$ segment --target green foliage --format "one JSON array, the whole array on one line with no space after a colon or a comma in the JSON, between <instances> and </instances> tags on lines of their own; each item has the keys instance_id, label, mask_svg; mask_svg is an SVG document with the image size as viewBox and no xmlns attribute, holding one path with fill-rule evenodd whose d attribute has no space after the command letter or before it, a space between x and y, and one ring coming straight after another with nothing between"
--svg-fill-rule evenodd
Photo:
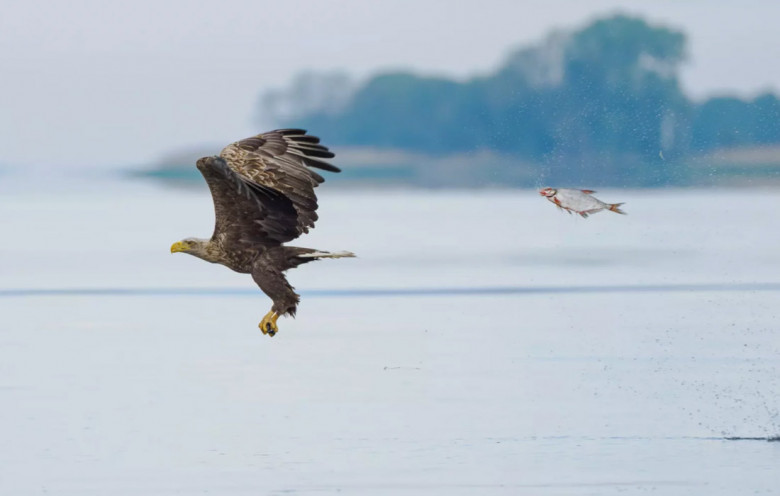
<instances>
[{"instance_id":1,"label":"green foliage","mask_svg":"<svg viewBox=\"0 0 780 496\"><path fill-rule=\"evenodd\" d=\"M723 97L711 99L697 107L693 121L692 147L696 150L704 151L716 148L750 145L780 143L780 102L776 96L767 94L750 101L745 101L731 97Z\"/></svg>"},{"instance_id":2,"label":"green foliage","mask_svg":"<svg viewBox=\"0 0 780 496\"><path fill-rule=\"evenodd\" d=\"M331 116L321 114L310 116L311 121L303 120L305 124L321 124L323 129L330 129L338 141L359 145L399 147L437 152L442 152L451 148L453 137L442 135L441 129L452 125L453 121L464 117L459 105L464 101L461 87L457 83L442 79L420 78L410 74L394 73L375 77L355 94L349 106L341 113Z\"/></svg>"},{"instance_id":3,"label":"green foliage","mask_svg":"<svg viewBox=\"0 0 780 496\"><path fill-rule=\"evenodd\" d=\"M673 170L658 157L684 157L687 153L725 146L780 142L780 102L770 94L750 102L729 98L714 99L698 107L690 102L681 91L678 79L679 66L685 59L685 34L632 17L618 15L594 22L575 33L552 35L540 45L515 51L495 73L463 82L399 73L379 74L368 81L335 111L302 112L279 124L314 129L332 144L386 147L438 154L488 150L513 155L542 165L547 178L565 177L574 181L586 176L593 182L622 182L625 177L641 177L656 183L671 182Z\"/></svg>"}]
</instances>

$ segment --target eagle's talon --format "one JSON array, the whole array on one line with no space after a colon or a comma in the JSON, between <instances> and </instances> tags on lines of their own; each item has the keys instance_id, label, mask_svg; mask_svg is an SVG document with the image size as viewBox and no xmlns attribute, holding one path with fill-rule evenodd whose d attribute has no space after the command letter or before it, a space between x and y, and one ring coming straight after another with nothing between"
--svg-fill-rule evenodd
<instances>
[{"instance_id":1,"label":"eagle's talon","mask_svg":"<svg viewBox=\"0 0 780 496\"><path fill-rule=\"evenodd\" d=\"M272 338L278 331L278 327L276 323L278 316L277 312L269 311L263 318L259 325L259 327L263 333L268 335Z\"/></svg>"}]
</instances>

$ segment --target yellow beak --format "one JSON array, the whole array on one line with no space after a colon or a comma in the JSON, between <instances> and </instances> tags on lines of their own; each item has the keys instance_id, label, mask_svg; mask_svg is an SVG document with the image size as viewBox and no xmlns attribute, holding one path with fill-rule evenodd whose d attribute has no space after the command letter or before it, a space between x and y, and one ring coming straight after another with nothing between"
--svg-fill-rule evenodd
<instances>
[{"instance_id":1,"label":"yellow beak","mask_svg":"<svg viewBox=\"0 0 780 496\"><path fill-rule=\"evenodd\" d=\"M186 251L186 246L183 242L179 241L177 242L176 242L171 246L170 251L171 253L182 252Z\"/></svg>"}]
</instances>

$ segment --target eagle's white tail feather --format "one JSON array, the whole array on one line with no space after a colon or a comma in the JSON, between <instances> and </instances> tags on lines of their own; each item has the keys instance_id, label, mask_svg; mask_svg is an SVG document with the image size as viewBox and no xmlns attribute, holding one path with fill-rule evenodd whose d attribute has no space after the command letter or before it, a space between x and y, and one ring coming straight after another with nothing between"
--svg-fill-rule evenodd
<instances>
[{"instance_id":1,"label":"eagle's white tail feather","mask_svg":"<svg viewBox=\"0 0 780 496\"><path fill-rule=\"evenodd\" d=\"M306 253L298 255L298 257L303 258L340 258L355 257L354 253L348 251L330 252L322 252L318 251L316 252Z\"/></svg>"}]
</instances>

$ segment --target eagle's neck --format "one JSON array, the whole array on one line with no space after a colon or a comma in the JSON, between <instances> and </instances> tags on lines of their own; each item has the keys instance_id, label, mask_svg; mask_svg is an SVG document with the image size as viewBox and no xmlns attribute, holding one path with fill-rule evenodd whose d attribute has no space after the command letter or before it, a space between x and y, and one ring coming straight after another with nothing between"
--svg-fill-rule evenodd
<instances>
[{"instance_id":1,"label":"eagle's neck","mask_svg":"<svg viewBox=\"0 0 780 496\"><path fill-rule=\"evenodd\" d=\"M225 266L239 273L251 273L252 261L257 253L249 251L242 251L234 252L224 250L219 240L198 240L197 249L190 254L212 263L217 263Z\"/></svg>"},{"instance_id":2,"label":"eagle's neck","mask_svg":"<svg viewBox=\"0 0 780 496\"><path fill-rule=\"evenodd\" d=\"M207 239L197 239L195 243L191 243L188 253L211 263L222 263L224 256L224 254L219 244Z\"/></svg>"}]
</instances>

